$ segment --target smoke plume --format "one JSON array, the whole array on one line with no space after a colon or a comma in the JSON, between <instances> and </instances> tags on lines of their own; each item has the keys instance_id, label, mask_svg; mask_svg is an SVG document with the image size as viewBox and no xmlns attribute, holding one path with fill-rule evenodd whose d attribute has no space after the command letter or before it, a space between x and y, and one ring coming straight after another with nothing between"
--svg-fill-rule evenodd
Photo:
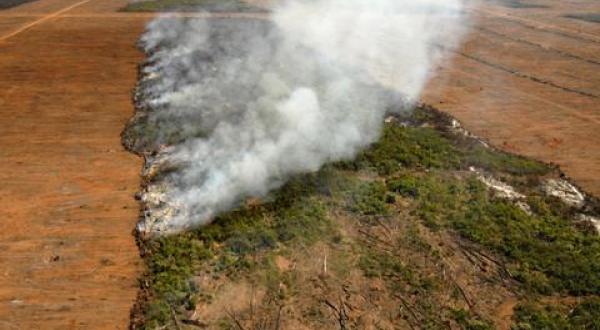
<instances>
[{"instance_id":1,"label":"smoke plume","mask_svg":"<svg viewBox=\"0 0 600 330\"><path fill-rule=\"evenodd\" d=\"M273 8L267 19L186 18L167 16L155 20L149 24L141 42L149 57L139 89L146 123L153 131L151 144L161 151L147 159L146 175L156 172L164 173L148 185L142 197L147 207L146 220L141 229L148 232L176 231L205 224L221 212L231 209L249 197L261 197L281 186L294 174L317 171L324 163L351 158L378 138L385 114L400 103L409 103L417 100L434 64L444 56L436 45L454 45L460 40L463 17L460 0L301 0L285 2Z\"/></svg>"}]
</instances>

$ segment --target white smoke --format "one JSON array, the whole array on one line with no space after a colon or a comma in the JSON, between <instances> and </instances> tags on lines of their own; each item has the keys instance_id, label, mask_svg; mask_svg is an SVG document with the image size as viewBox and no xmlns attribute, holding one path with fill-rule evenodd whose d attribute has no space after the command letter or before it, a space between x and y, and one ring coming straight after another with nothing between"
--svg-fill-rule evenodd
<instances>
[{"instance_id":1,"label":"white smoke","mask_svg":"<svg viewBox=\"0 0 600 330\"><path fill-rule=\"evenodd\" d=\"M156 143L162 143L177 135L176 143L148 161L150 168L175 163L176 169L149 186L144 197L149 208L145 231L179 230L208 223L219 213L234 207L248 197L260 197L279 187L293 174L316 171L326 162L350 158L378 138L385 112L401 100L411 102L417 100L433 65L443 57L436 44L455 45L459 41L464 20L460 0L310 0L285 2L274 8L269 20L243 19L205 19L162 17L150 23L141 42L150 55L141 86L150 123L160 130Z\"/></svg>"}]
</instances>

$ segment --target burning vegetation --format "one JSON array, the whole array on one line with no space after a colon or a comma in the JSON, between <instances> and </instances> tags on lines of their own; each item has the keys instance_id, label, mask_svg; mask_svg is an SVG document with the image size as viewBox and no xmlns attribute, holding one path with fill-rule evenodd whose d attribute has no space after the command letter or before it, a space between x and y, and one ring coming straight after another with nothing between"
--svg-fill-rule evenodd
<instances>
[{"instance_id":1,"label":"burning vegetation","mask_svg":"<svg viewBox=\"0 0 600 330\"><path fill-rule=\"evenodd\" d=\"M593 328L598 317L600 282L597 275L600 268L600 239L597 232L598 201L584 195L581 204L573 204L548 190L548 182L567 182L556 167L494 150L476 138L468 135L454 121L430 108L420 106L412 114L389 116L381 138L353 160L330 164L315 173L295 176L286 184L257 203L247 204L220 215L210 225L183 233L155 238L140 242L149 270L142 286L142 296L134 316L134 324L151 327L184 325L235 328L369 328L438 328L491 329L511 325L517 329L538 329L555 323L566 329ZM517 199L499 193L483 177L493 177L519 194ZM508 314L497 314L508 303ZM584 223L580 219L585 214L590 220Z\"/></svg>"},{"instance_id":2,"label":"burning vegetation","mask_svg":"<svg viewBox=\"0 0 600 330\"><path fill-rule=\"evenodd\" d=\"M390 1L376 1L361 19L351 15L366 11L364 1L322 1L281 8L272 22L260 20L193 20L166 18L151 23L141 43L149 59L142 68L135 100L138 110L123 134L123 145L146 158L140 199L143 210L138 230L141 253L148 266L132 316L132 328L252 328L265 329L366 328L536 329L541 328L594 329L599 318L600 270L599 203L568 181L557 167L496 150L462 128L457 121L427 106L414 106L429 69L441 57L431 45L448 35L428 28L415 37L411 27L427 27L433 18L456 20L460 2L454 1L430 11L433 1L423 1L427 7L398 8ZM383 65L403 77L377 77L372 68ZM352 22L365 30L354 35L343 27ZM373 20L391 23L382 30L370 30ZM385 21L396 14L409 20L398 25ZM324 20L332 24L324 28L309 28ZM333 4L339 11L331 15Z\"/></svg>"},{"instance_id":3,"label":"burning vegetation","mask_svg":"<svg viewBox=\"0 0 600 330\"><path fill-rule=\"evenodd\" d=\"M261 198L285 184L290 177L301 173L314 172L328 162L350 159L378 138L386 111L404 111L403 105L414 102L427 79L429 68L445 55L436 45L438 41L457 42L461 35L459 25L462 15L459 0L448 0L442 5L433 0L423 0L411 5L384 0L373 3L361 1L320 0L315 2L287 2L275 8L267 19L205 19L165 16L151 22L141 39L140 45L148 54L135 98L139 110L125 134L126 145L135 152L147 154L144 175L147 185L141 196L148 213L138 229L148 235L180 231L207 224L221 213L241 205L248 198ZM439 30L427 24L432 20L446 22L449 29ZM382 65L395 74L381 74Z\"/></svg>"}]
</instances>

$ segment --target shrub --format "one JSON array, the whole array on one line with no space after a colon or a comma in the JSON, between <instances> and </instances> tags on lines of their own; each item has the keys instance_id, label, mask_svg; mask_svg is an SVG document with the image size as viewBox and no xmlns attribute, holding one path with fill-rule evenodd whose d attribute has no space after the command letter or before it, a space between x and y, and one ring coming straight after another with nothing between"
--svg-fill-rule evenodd
<instances>
[{"instance_id":1,"label":"shrub","mask_svg":"<svg viewBox=\"0 0 600 330\"><path fill-rule=\"evenodd\" d=\"M519 305L515 308L514 321L512 329L517 330L533 329L566 330L595 330L600 329L600 297L590 297L585 299L574 307L571 312L566 306L544 304L532 302L524 303Z\"/></svg>"},{"instance_id":2,"label":"shrub","mask_svg":"<svg viewBox=\"0 0 600 330\"><path fill-rule=\"evenodd\" d=\"M358 187L351 192L350 205L350 210L359 214L368 216L379 215L386 215L389 211L386 186L383 182L377 181L372 181L374 182L359 183Z\"/></svg>"},{"instance_id":3,"label":"shrub","mask_svg":"<svg viewBox=\"0 0 600 330\"><path fill-rule=\"evenodd\" d=\"M600 293L600 279L597 275L600 271L600 238L591 233L583 232L575 228L570 220L562 217L540 201L535 209L545 209L544 213L529 215L509 201L492 199L483 185L476 178L460 179L431 173L423 176L406 176L391 180L389 186L397 192L415 196L416 204L415 214L422 218L425 223L433 228L450 227L468 239L481 244L505 256L513 263L514 275L530 289L541 293L562 292L579 295Z\"/></svg>"},{"instance_id":4,"label":"shrub","mask_svg":"<svg viewBox=\"0 0 600 330\"><path fill-rule=\"evenodd\" d=\"M465 166L473 166L493 172L502 172L517 175L542 175L547 173L551 170L550 166L535 160L490 149L478 144L462 149L462 161Z\"/></svg>"},{"instance_id":5,"label":"shrub","mask_svg":"<svg viewBox=\"0 0 600 330\"><path fill-rule=\"evenodd\" d=\"M389 175L405 167L415 168L416 167L439 168L455 168L460 165L460 159L456 150L449 140L443 137L441 133L432 128L424 128L404 127L397 125L391 125L389 124L384 126L383 132L379 141L375 143L367 150L358 155L353 162L341 163L342 168L358 169L367 168L373 168L383 175Z\"/></svg>"}]
</instances>

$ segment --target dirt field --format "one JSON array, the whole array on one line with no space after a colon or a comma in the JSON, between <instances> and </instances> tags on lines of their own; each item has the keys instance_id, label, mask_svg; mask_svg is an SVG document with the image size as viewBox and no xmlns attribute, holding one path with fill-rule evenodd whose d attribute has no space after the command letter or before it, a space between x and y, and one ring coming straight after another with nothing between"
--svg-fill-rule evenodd
<instances>
[{"instance_id":1,"label":"dirt field","mask_svg":"<svg viewBox=\"0 0 600 330\"><path fill-rule=\"evenodd\" d=\"M141 161L121 148L119 134L133 110L130 95L136 79L136 66L142 57L135 48L135 42L143 28L145 18L117 16L91 20L86 14L110 13L123 5L124 1L41 0L0 12L0 169L0 205L2 220L0 239L0 329L126 328L129 321L129 312L137 292L137 277L140 271L139 255L132 233L139 208L132 196L138 188ZM78 14L73 17L61 17L68 14Z\"/></svg>"},{"instance_id":2,"label":"dirt field","mask_svg":"<svg viewBox=\"0 0 600 330\"><path fill-rule=\"evenodd\" d=\"M563 17L575 13L600 13L600 2L580 0L576 1L540 0L507 1L472 1L470 7L474 26L465 44L455 56L453 66L445 65L438 71L438 78L432 81L424 96L425 101L455 116L462 121L469 130L488 139L496 146L545 161L559 164L565 172L589 192L600 197L600 136L597 132L600 127L600 24ZM544 8L522 8L538 6Z\"/></svg>"}]
</instances>

